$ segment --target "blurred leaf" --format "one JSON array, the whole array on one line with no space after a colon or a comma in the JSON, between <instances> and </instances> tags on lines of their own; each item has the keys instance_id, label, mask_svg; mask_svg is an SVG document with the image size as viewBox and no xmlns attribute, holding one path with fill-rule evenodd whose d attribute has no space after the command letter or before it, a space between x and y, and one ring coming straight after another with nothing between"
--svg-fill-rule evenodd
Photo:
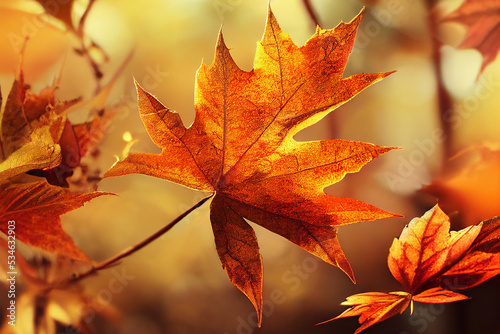
<instances>
[{"instance_id":1,"label":"blurred leaf","mask_svg":"<svg viewBox=\"0 0 500 334\"><path fill-rule=\"evenodd\" d=\"M75 1L74 0L58 1L56 2L52 0L35 0L42 5L46 13L58 19L64 23L69 29L73 29L72 17L72 13L73 5Z\"/></svg>"},{"instance_id":2,"label":"blurred leaf","mask_svg":"<svg viewBox=\"0 0 500 334\"><path fill-rule=\"evenodd\" d=\"M4 321L0 333L16 334L39 333L77 333L94 333L88 324L98 316L103 316L108 320L117 320L121 315L108 303L104 303L98 298L88 295L85 291L84 287L77 283L68 284L76 274L90 270L91 263L76 261L64 254L51 254L43 252L34 252L29 257L22 256L20 252L16 252L16 300L15 327L8 323L14 319L7 316L7 321ZM11 284L7 279L13 277L7 272L12 272L7 260L10 255L7 240L0 238L0 275L2 283Z\"/></svg>"},{"instance_id":3,"label":"blurred leaf","mask_svg":"<svg viewBox=\"0 0 500 334\"><path fill-rule=\"evenodd\" d=\"M423 187L423 191L431 194L437 197L441 207L447 212L458 211L462 220L463 225L467 226L500 214L500 149L491 143L471 146L461 151L453 158L447 162L447 171L441 176L434 179L430 185Z\"/></svg>"},{"instance_id":4,"label":"blurred leaf","mask_svg":"<svg viewBox=\"0 0 500 334\"><path fill-rule=\"evenodd\" d=\"M500 1L496 0L465 0L459 8L445 17L442 22L456 22L467 26L468 30L465 38L459 47L463 49L474 48L478 50L483 56L483 62L480 73L495 59L500 49L500 40L498 37L500 34Z\"/></svg>"}]
</instances>

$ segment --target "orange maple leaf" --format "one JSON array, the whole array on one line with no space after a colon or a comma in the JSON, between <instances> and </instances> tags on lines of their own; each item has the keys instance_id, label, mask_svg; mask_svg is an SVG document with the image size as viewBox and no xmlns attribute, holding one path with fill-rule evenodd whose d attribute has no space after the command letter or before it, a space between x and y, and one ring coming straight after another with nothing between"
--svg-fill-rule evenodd
<instances>
[{"instance_id":1,"label":"orange maple leaf","mask_svg":"<svg viewBox=\"0 0 500 334\"><path fill-rule=\"evenodd\" d=\"M496 0L465 0L460 7L443 18L443 22L455 22L460 23L468 27L467 35L459 47L463 49L474 48L478 50L483 56L483 63L481 67L480 73L495 59L500 49L500 40L498 37L500 34L500 1Z\"/></svg>"},{"instance_id":2,"label":"orange maple leaf","mask_svg":"<svg viewBox=\"0 0 500 334\"><path fill-rule=\"evenodd\" d=\"M52 186L43 181L34 183L12 184L0 184L0 230L8 236L8 221L15 221L15 235L17 239L29 245L38 247L50 252L65 254L74 259L82 261L89 261L86 255L75 246L71 237L64 232L61 226L60 215L66 213L84 205L84 203L92 199L110 193L102 192L94 192L83 194L74 193L64 188Z\"/></svg>"},{"instance_id":3,"label":"orange maple leaf","mask_svg":"<svg viewBox=\"0 0 500 334\"><path fill-rule=\"evenodd\" d=\"M341 23L334 29L318 29L303 47L298 47L280 28L270 9L263 39L258 43L253 70L246 73L235 64L220 32L216 47L215 58L211 65L202 64L197 74L195 99L196 117L192 125L186 129L177 113L167 108L154 97L137 85L139 110L144 124L154 143L163 149L161 154L136 153L119 162L106 173L105 177L139 173L162 178L197 190L215 192L211 205L210 217L220 260L233 284L249 298L257 311L260 325L262 312L262 261L255 233L245 218L284 237L327 262L340 268L354 280L351 268L338 242L336 226L351 223L397 216L354 199L325 195L323 188L339 181L348 173L358 172L361 167L379 155L393 149L360 142L331 139L322 141L298 142L292 138L297 132L313 124L372 84L379 81L391 73L356 74L346 78L342 76L363 12L347 24Z\"/></svg>"},{"instance_id":4,"label":"orange maple leaf","mask_svg":"<svg viewBox=\"0 0 500 334\"><path fill-rule=\"evenodd\" d=\"M450 226L449 218L437 205L421 217L413 219L404 229L399 239L395 239L390 249L388 260L389 269L393 275L401 284L404 291L384 293L363 293L348 297L346 302L342 303L351 307L335 318L326 321L353 316L360 316L359 321L361 325L354 333L358 333L370 326L402 312L415 301L425 303L448 303L469 298L450 289L465 289L476 285L500 273L500 217L496 217L473 226L468 227L457 232L449 232Z\"/></svg>"}]
</instances>

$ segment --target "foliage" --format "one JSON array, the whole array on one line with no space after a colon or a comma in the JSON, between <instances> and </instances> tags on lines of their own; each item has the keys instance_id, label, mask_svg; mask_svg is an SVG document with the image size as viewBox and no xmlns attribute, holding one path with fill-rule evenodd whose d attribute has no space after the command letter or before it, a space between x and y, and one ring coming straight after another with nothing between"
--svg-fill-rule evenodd
<instances>
[{"instance_id":1,"label":"foliage","mask_svg":"<svg viewBox=\"0 0 500 334\"><path fill-rule=\"evenodd\" d=\"M35 0L44 20L74 38L72 51L87 62L97 89L88 97L61 99L58 92L63 72L48 86L35 93L25 78L23 59L31 42L27 35L20 52L19 66L1 113L0 138L0 253L1 281L12 289L12 272L20 273L17 291L18 314L29 320L16 328L17 332L58 332L61 325L88 334L94 330L85 319L87 311L113 322L120 318L119 312L86 291L83 280L115 265L124 258L147 246L205 203L210 200L210 220L218 256L232 284L247 296L257 312L256 326L261 326L265 304L263 296L263 261L253 223L285 238L326 263L340 268L355 283L354 272L338 241L340 225L400 216L347 196L332 194L324 188L338 183L348 174L358 173L367 163L396 147L385 147L359 141L338 139L336 130L330 133L332 139L301 141L299 132L332 120L342 125L343 119L329 115L366 88L394 72L344 74L357 34L366 34L361 23L365 9L348 23L342 22L331 30L317 26L313 36L300 48L282 28L269 7L265 32L257 46L253 69L246 71L237 66L220 30L211 65L203 63L195 76L195 120L190 126L185 126L179 114L161 103L146 80L136 80L139 114L149 136L162 153L128 153L136 141L129 132L124 157L103 173L97 164L101 145L113 126L119 105L108 102L111 91L131 57L131 52L103 87L108 55L95 39L87 35L86 23L97 1L89 0L75 16L75 9L83 4L72 0L54 5L53 1ZM463 301L469 297L455 291L474 287L497 275L500 269L499 198L499 151L496 143L478 143L461 150L450 159L454 128L444 118L454 114L440 74L438 42L433 41L433 52L438 81L437 93L444 139L442 169L431 174L431 183L404 200L418 212L423 204L429 209L436 201L423 194L436 196L440 204L409 223L390 247L387 266L401 286L401 291L353 294L343 304L350 307L334 319L358 316L361 325L355 333L413 307L414 302L437 304ZM145 174L209 194L160 230L106 261L96 263L77 247L62 225L61 216L78 209L91 200L112 193L96 190L102 177ZM466 36L459 48L475 48L484 56L479 76L498 55L499 4L498 0L466 0L459 8L443 17L438 23L459 23L467 28ZM313 23L321 22L309 1L302 1ZM397 126L389 126L391 120L381 117L372 126L387 125L388 131L398 131ZM450 217L464 226L462 230L450 232ZM437 23L432 12L429 21L433 33ZM341 183L355 188L360 184L349 180ZM10 332L9 324L5 322L1 332ZM362 192L370 193L371 189L363 183ZM388 17L374 11L380 21ZM369 5L381 6L379 1L368 1ZM427 1L430 13L434 1ZM154 195L143 194L150 200Z\"/></svg>"}]
</instances>

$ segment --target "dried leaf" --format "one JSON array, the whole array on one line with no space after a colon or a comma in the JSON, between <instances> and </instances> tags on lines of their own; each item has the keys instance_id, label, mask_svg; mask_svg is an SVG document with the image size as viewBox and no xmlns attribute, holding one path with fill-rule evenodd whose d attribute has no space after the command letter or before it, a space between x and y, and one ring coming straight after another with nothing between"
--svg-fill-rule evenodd
<instances>
[{"instance_id":1,"label":"dried leaf","mask_svg":"<svg viewBox=\"0 0 500 334\"><path fill-rule=\"evenodd\" d=\"M8 234L7 222L13 219L16 223L16 237L28 245L39 247L47 251L65 254L72 258L83 261L88 261L86 255L75 246L71 237L64 232L61 226L60 215L66 213L84 205L84 203L92 199L110 193L100 192L95 192L84 194L71 193L66 189L49 185L45 182L36 182L23 184L0 184L0 191L2 195L0 199L0 230L4 233Z\"/></svg>"},{"instance_id":2,"label":"dried leaf","mask_svg":"<svg viewBox=\"0 0 500 334\"><path fill-rule=\"evenodd\" d=\"M395 239L390 249L388 260L388 265L393 275L402 285L405 291L415 294L430 281L451 267L466 253L481 230L481 225L469 227L457 232L449 232L450 226L449 217L436 205L420 218L414 218L404 229L399 239Z\"/></svg>"},{"instance_id":3,"label":"dried leaf","mask_svg":"<svg viewBox=\"0 0 500 334\"><path fill-rule=\"evenodd\" d=\"M402 285L406 292L386 293L364 293L349 297L342 305L353 306L339 316L328 321L351 316L360 316L359 323L363 325L354 333L358 333L369 326L386 319L405 309L409 303L417 302L428 303L447 303L468 299L467 296L451 291L451 289L465 289L476 285L500 273L500 216L456 232L449 232L450 224L448 217L437 205L419 218L415 218L404 229L399 239L395 239L390 249L388 264L392 274Z\"/></svg>"},{"instance_id":4,"label":"dried leaf","mask_svg":"<svg viewBox=\"0 0 500 334\"><path fill-rule=\"evenodd\" d=\"M440 287L436 287L424 291L416 295L412 296L412 300L417 302L428 303L437 303L435 304L448 303L468 299L470 298L464 295L448 290L446 290Z\"/></svg>"},{"instance_id":5,"label":"dried leaf","mask_svg":"<svg viewBox=\"0 0 500 334\"><path fill-rule=\"evenodd\" d=\"M385 320L397 314L401 314L409 306L411 299L411 294L404 292L398 292L382 293L375 292L371 293L364 293L355 295L348 297L346 301L341 304L351 307L338 316L334 318L321 323L321 324L342 318L354 316L359 316L359 322L361 326L354 332L356 334L374 324Z\"/></svg>"},{"instance_id":6,"label":"dried leaf","mask_svg":"<svg viewBox=\"0 0 500 334\"><path fill-rule=\"evenodd\" d=\"M474 48L478 50L483 56L483 62L480 73L495 59L500 49L500 40L498 37L500 34L500 1L496 0L465 0L460 7L453 12L447 15L442 22L456 22L467 26L468 30L465 38L459 47L463 49Z\"/></svg>"},{"instance_id":7,"label":"dried leaf","mask_svg":"<svg viewBox=\"0 0 500 334\"><path fill-rule=\"evenodd\" d=\"M22 70L20 69L9 94L2 116L0 135L1 152L0 161L0 179L3 180L25 172L31 172L46 177L51 184L62 185L67 185L65 178L71 174L71 169L79 164L80 158L78 151L78 146L71 141L72 129L71 124L66 118L66 111L79 101L77 100L63 102L56 100L55 95L56 86L47 87L38 94L34 94L24 82L24 76Z\"/></svg>"},{"instance_id":8,"label":"dried leaf","mask_svg":"<svg viewBox=\"0 0 500 334\"><path fill-rule=\"evenodd\" d=\"M64 128L64 124L66 120L65 115L67 109L77 103L78 100L65 101L63 102L55 99L55 86L47 87L38 94L35 94L30 91L29 86L24 83L24 76L22 70L19 70L17 77L13 84L2 113L2 119L0 132L3 151L3 161L15 151L19 149L25 144L31 141L30 136L34 130L48 125L50 128L50 134L54 142L58 142Z\"/></svg>"},{"instance_id":9,"label":"dried leaf","mask_svg":"<svg viewBox=\"0 0 500 334\"><path fill-rule=\"evenodd\" d=\"M44 126L33 131L30 136L31 141L25 144L20 148L12 153L6 160L0 163L0 183L10 178L34 169L49 168L58 166L61 162L61 149L59 145L54 142L52 137L50 134L49 126Z\"/></svg>"},{"instance_id":10,"label":"dried leaf","mask_svg":"<svg viewBox=\"0 0 500 334\"><path fill-rule=\"evenodd\" d=\"M196 117L192 125L186 129L177 113L167 108L153 96L137 85L139 110L147 131L155 144L162 148L162 154L137 153L116 164L105 176L116 176L134 173L140 173L165 179L197 190L216 192L211 209L211 218L218 253L231 281L251 300L257 310L260 324L262 305L262 263L253 231L244 219L250 220L286 238L329 263L338 266L354 280L352 270L339 245L335 226L362 221L391 217L395 215L356 200L325 195L323 188L339 181L348 173L354 173L371 160L392 149L359 142L332 139L313 142L297 142L292 138L297 132L311 125L370 85L379 81L391 73L357 74L346 78L342 76L363 12L349 23L341 23L334 29L317 29L313 37L302 47L296 46L287 34L281 30L270 9L265 33L257 48L253 71L245 72L235 64L220 32L216 48L215 59L211 65L202 64L197 74L195 99Z\"/></svg>"},{"instance_id":11,"label":"dried leaf","mask_svg":"<svg viewBox=\"0 0 500 334\"><path fill-rule=\"evenodd\" d=\"M113 117L117 112L113 109L106 109L105 102L116 79L115 77L89 101L84 106L89 113L94 115L91 121L80 124L72 125L65 115L79 100L61 102L55 98L56 83L42 90L38 95L31 92L28 85L24 84L23 72L20 70L14 82L2 115L2 121L0 143L0 180L4 180L19 174L27 172L33 175L45 177L50 184L69 188L67 178L73 175L75 168L80 167L82 158L89 152L97 152L97 146L101 143ZM78 189L87 191L95 189L95 181L82 181L83 177L80 175Z\"/></svg>"},{"instance_id":12,"label":"dried leaf","mask_svg":"<svg viewBox=\"0 0 500 334\"><path fill-rule=\"evenodd\" d=\"M466 289L477 285L499 274L500 274L500 217L495 217L482 223L481 231L474 242L472 246L464 257L444 274L442 278L442 285L452 289Z\"/></svg>"}]
</instances>

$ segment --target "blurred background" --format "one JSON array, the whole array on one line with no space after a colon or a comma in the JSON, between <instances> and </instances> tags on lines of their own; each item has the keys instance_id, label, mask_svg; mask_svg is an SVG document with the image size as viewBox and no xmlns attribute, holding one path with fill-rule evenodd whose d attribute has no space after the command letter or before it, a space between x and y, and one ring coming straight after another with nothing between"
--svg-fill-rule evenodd
<instances>
[{"instance_id":1,"label":"blurred background","mask_svg":"<svg viewBox=\"0 0 500 334\"><path fill-rule=\"evenodd\" d=\"M436 204L436 198L419 190L434 179L442 180L440 191L446 196L450 187L445 146L454 154L472 144L500 143L500 89L498 58L479 75L483 56L475 49L456 49L466 34L465 26L454 23L438 24L436 32L429 32L429 2L413 0L346 1L316 0L310 2L323 28L334 28L340 21L349 22L366 5L366 11L345 73L397 71L298 135L297 140L340 138L403 148L384 155L325 191L332 195L355 198L406 217L351 225L339 228L340 242L357 278L356 286L339 269L321 262L286 240L254 224L264 261L264 314L262 328L256 328L256 315L251 303L228 280L216 253L206 204L149 246L122 261L120 265L81 282L86 292L98 300L97 317L87 317L88 326L98 333L222 333L353 333L357 326L357 318L339 320L319 326L315 324L338 315L346 308L339 304L352 294L371 291L396 291L402 289L389 272L386 262L390 245L410 219L419 216ZM211 63L218 32L222 27L226 43L237 64L244 70L251 70L256 46L264 31L268 0L165 0L127 1L97 0L88 13L84 34L103 49L92 54L104 75L97 81L87 58L73 51L79 44L74 34L40 20L41 5L27 0L2 1L0 5L0 87L5 101L17 71L20 50L25 34L30 36L24 55L25 80L36 92L49 85L61 73L58 94L59 99L91 98L99 85L105 85L119 72L107 103L121 105L93 164L103 172L107 170L130 142L135 141L129 152L161 152L148 137L138 114L133 78L166 105L180 114L186 127L194 120L194 79L201 62ZM97 198L82 208L62 216L63 227L92 260L102 261L147 237L206 196L166 181L142 175L130 175L102 180L98 189L119 194ZM417 304L411 318L408 312L367 329L365 333L500 333L500 281L497 277L479 286L463 292L472 300L444 305ZM461 199L476 186L473 199L464 199L471 209L487 216L468 215L474 224L499 213L500 163L494 163L486 173L488 179L464 186L452 193ZM315 27L301 0L272 0L270 4L281 27L300 46L314 33ZM452 123L453 132L443 140L435 140L441 125L436 93L439 85L432 56L434 40L441 41L442 84L450 96L452 110L463 110ZM453 230L462 229L467 223L452 197L449 211ZM432 8L443 15L457 9L461 0L441 0ZM73 21L82 15L89 2L76 0L72 9ZM471 204L473 200L488 205L483 211ZM86 120L86 114L69 115L76 121Z\"/></svg>"}]
</instances>

